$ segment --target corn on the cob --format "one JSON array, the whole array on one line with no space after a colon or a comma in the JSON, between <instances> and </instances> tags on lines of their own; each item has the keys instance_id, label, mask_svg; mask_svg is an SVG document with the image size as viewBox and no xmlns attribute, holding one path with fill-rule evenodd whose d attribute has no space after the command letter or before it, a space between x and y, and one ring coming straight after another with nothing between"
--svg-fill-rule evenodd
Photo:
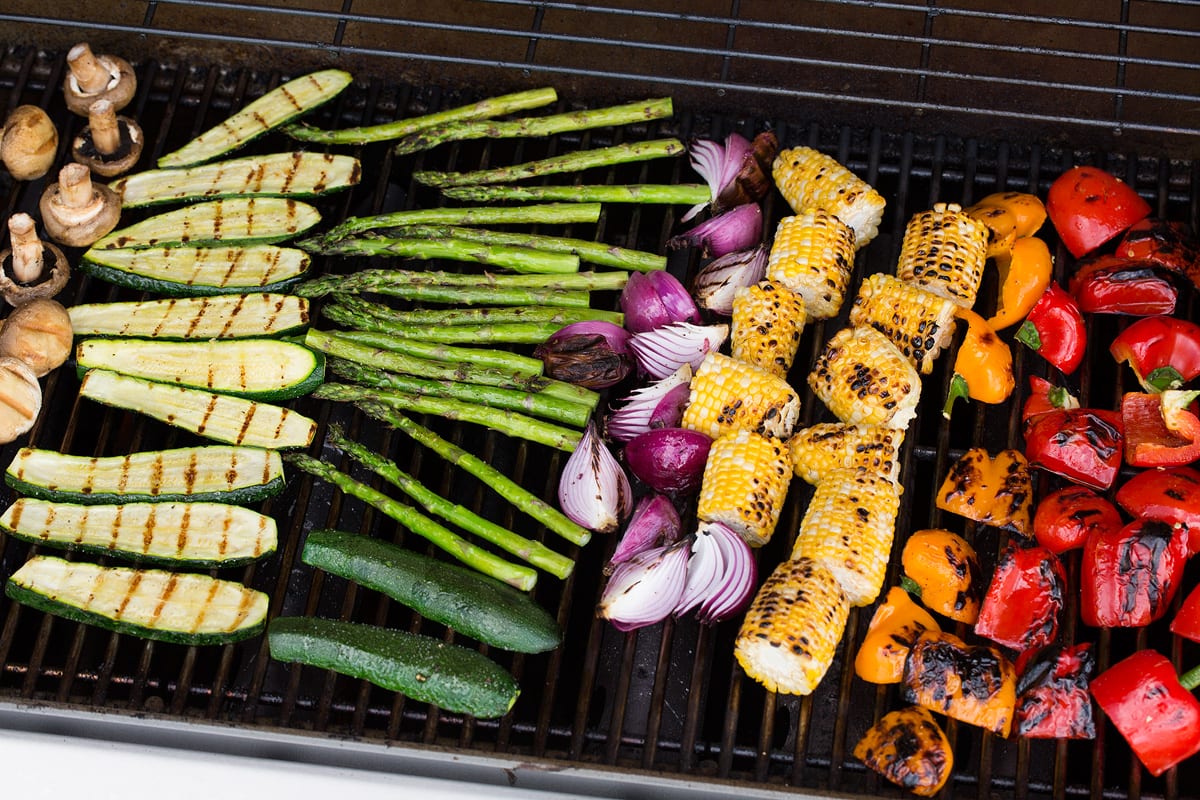
<instances>
[{"instance_id":1,"label":"corn on the cob","mask_svg":"<svg viewBox=\"0 0 1200 800\"><path fill-rule=\"evenodd\" d=\"M773 162L772 173L776 185L792 209L798 213L809 207L820 207L834 214L854 230L858 249L864 246L876 236L885 206L885 199L873 188L831 157L807 147L781 150Z\"/></svg>"},{"instance_id":2,"label":"corn on the cob","mask_svg":"<svg viewBox=\"0 0 1200 800\"><path fill-rule=\"evenodd\" d=\"M957 203L938 203L929 210L913 216L906 227L897 268L898 277L966 308L973 307L982 277L988 248L989 230L985 224L963 212Z\"/></svg>"},{"instance_id":3,"label":"corn on the cob","mask_svg":"<svg viewBox=\"0 0 1200 800\"><path fill-rule=\"evenodd\" d=\"M855 237L853 230L831 212L817 207L809 207L797 212L795 216L785 217L778 223L769 255L766 273L767 278L803 296L808 318L825 319L836 316L842 306L854 267Z\"/></svg>"},{"instance_id":4,"label":"corn on the cob","mask_svg":"<svg viewBox=\"0 0 1200 800\"><path fill-rule=\"evenodd\" d=\"M895 483L899 478L899 457L905 434L905 430L881 425L833 423L821 423L797 431L787 440L794 474L814 486L833 470L842 469L865 468Z\"/></svg>"},{"instance_id":5,"label":"corn on the cob","mask_svg":"<svg viewBox=\"0 0 1200 800\"><path fill-rule=\"evenodd\" d=\"M818 483L801 524L792 553L793 558L806 557L826 567L837 579L851 604L860 607L874 602L882 587L893 541L900 494L897 484L865 468L832 470Z\"/></svg>"},{"instance_id":6,"label":"corn on the cob","mask_svg":"<svg viewBox=\"0 0 1200 800\"><path fill-rule=\"evenodd\" d=\"M802 297L774 282L768 280L737 289L733 301L730 340L731 355L735 359L760 366L778 376L785 377L790 369L801 338L806 319L805 305Z\"/></svg>"},{"instance_id":7,"label":"corn on the cob","mask_svg":"<svg viewBox=\"0 0 1200 800\"><path fill-rule=\"evenodd\" d=\"M768 690L785 694L811 694L828 670L844 631L849 611L849 604L836 579L827 569L808 559L801 558L782 562L761 586L750 606L735 641L735 656L747 675L764 685Z\"/></svg>"},{"instance_id":8,"label":"corn on the cob","mask_svg":"<svg viewBox=\"0 0 1200 800\"><path fill-rule=\"evenodd\" d=\"M760 546L771 539L783 507L792 473L787 447L783 441L746 430L734 430L713 440L707 458L697 505L697 517L703 521L720 522L735 530L752 546Z\"/></svg>"},{"instance_id":9,"label":"corn on the cob","mask_svg":"<svg viewBox=\"0 0 1200 800\"><path fill-rule=\"evenodd\" d=\"M872 326L887 336L922 374L930 374L935 361L943 349L950 344L954 331L956 304L945 298L885 273L875 273L863 280L850 310L849 321L852 326Z\"/></svg>"},{"instance_id":10,"label":"corn on the cob","mask_svg":"<svg viewBox=\"0 0 1200 800\"><path fill-rule=\"evenodd\" d=\"M800 395L782 378L761 367L714 352L708 352L690 382L689 398L680 426L702 432L714 438L727 431L743 429L782 439L790 436L800 410Z\"/></svg>"},{"instance_id":11,"label":"corn on the cob","mask_svg":"<svg viewBox=\"0 0 1200 800\"><path fill-rule=\"evenodd\" d=\"M839 420L848 423L882 424L899 428L905 428L915 415L921 389L920 379L914 367L885 335L871 327L846 327L839 331L828 341L808 377L809 386Z\"/></svg>"}]
</instances>

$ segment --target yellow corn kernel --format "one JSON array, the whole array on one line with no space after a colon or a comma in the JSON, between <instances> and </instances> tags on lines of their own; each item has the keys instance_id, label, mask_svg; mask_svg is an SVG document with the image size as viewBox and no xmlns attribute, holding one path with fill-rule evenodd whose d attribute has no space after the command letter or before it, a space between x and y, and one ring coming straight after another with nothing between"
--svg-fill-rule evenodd
<instances>
[{"instance_id":1,"label":"yellow corn kernel","mask_svg":"<svg viewBox=\"0 0 1200 800\"><path fill-rule=\"evenodd\" d=\"M885 200L877 191L833 158L808 147L781 150L773 162L772 171L774 182L792 209L797 213L811 207L821 208L835 215L854 230L856 248L864 247L876 236L885 206Z\"/></svg>"},{"instance_id":2,"label":"yellow corn kernel","mask_svg":"<svg viewBox=\"0 0 1200 800\"><path fill-rule=\"evenodd\" d=\"M790 369L797 351L806 320L806 314L803 298L771 280L737 289L733 301L730 339L732 358L762 367L780 377L785 377Z\"/></svg>"},{"instance_id":3,"label":"yellow corn kernel","mask_svg":"<svg viewBox=\"0 0 1200 800\"><path fill-rule=\"evenodd\" d=\"M871 326L887 336L922 374L929 374L942 350L950 344L954 333L955 313L958 307L952 301L885 273L874 273L863 280L850 310L849 321L852 326Z\"/></svg>"},{"instance_id":4,"label":"yellow corn kernel","mask_svg":"<svg viewBox=\"0 0 1200 800\"><path fill-rule=\"evenodd\" d=\"M865 468L894 482L898 480L900 451L905 435L905 430L881 425L864 424L852 425L841 423L820 423L797 431L787 440L794 474L809 483L816 485L832 470L841 469Z\"/></svg>"},{"instance_id":5,"label":"yellow corn kernel","mask_svg":"<svg viewBox=\"0 0 1200 800\"><path fill-rule=\"evenodd\" d=\"M836 579L827 569L809 559L801 558L782 562L764 582L751 603L735 640L734 654L746 674L763 685L767 690L784 694L806 695L814 691L828 670L844 632L850 606Z\"/></svg>"},{"instance_id":6,"label":"yellow corn kernel","mask_svg":"<svg viewBox=\"0 0 1200 800\"><path fill-rule=\"evenodd\" d=\"M957 203L939 203L929 210L913 216L906 227L897 268L899 278L943 297L966 309L974 305L983 274L990 233L987 225L964 212Z\"/></svg>"},{"instance_id":7,"label":"yellow corn kernel","mask_svg":"<svg viewBox=\"0 0 1200 800\"><path fill-rule=\"evenodd\" d=\"M854 267L854 234L851 228L828 211L813 207L781 219L776 229L766 268L766 277L803 297L807 316L812 319L826 319L837 315L844 300Z\"/></svg>"},{"instance_id":8,"label":"yellow corn kernel","mask_svg":"<svg viewBox=\"0 0 1200 800\"><path fill-rule=\"evenodd\" d=\"M852 424L881 424L904 429L915 415L921 389L920 379L914 367L885 335L871 327L847 327L840 330L828 341L808 377L808 385L841 422Z\"/></svg>"},{"instance_id":9,"label":"yellow corn kernel","mask_svg":"<svg viewBox=\"0 0 1200 800\"><path fill-rule=\"evenodd\" d=\"M702 432L714 438L730 430L743 429L782 439L790 435L799 415L800 397L785 379L759 366L714 352L708 352L690 382L689 398L680 426Z\"/></svg>"},{"instance_id":10,"label":"yellow corn kernel","mask_svg":"<svg viewBox=\"0 0 1200 800\"><path fill-rule=\"evenodd\" d=\"M714 439L709 450L697 504L697 517L703 521L720 522L735 530L752 546L764 545L772 536L784 504L792 473L787 447L783 441L746 430L735 430Z\"/></svg>"}]
</instances>

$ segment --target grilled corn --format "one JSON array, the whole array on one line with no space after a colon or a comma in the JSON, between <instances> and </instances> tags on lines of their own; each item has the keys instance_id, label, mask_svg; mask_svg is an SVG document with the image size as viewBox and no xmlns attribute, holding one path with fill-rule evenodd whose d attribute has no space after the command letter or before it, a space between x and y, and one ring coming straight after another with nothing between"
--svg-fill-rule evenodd
<instances>
[{"instance_id":1,"label":"grilled corn","mask_svg":"<svg viewBox=\"0 0 1200 800\"><path fill-rule=\"evenodd\" d=\"M849 611L849 604L836 579L827 569L808 559L801 558L786 561L779 565L761 586L750 606L735 641L735 657L748 675L771 691L787 694L809 695L817 686L829 668L844 631Z\"/></svg>"},{"instance_id":2,"label":"grilled corn","mask_svg":"<svg viewBox=\"0 0 1200 800\"><path fill-rule=\"evenodd\" d=\"M791 434L800 410L800 397L786 380L762 367L711 351L704 358L691 381L688 401L680 426L702 432L714 438L730 430L744 429L785 440Z\"/></svg>"},{"instance_id":3,"label":"grilled corn","mask_svg":"<svg viewBox=\"0 0 1200 800\"><path fill-rule=\"evenodd\" d=\"M834 469L866 468L896 483L899 475L899 457L905 434L904 430L881 425L833 423L820 423L797 431L787 440L794 474L809 483L816 485Z\"/></svg>"},{"instance_id":4,"label":"grilled corn","mask_svg":"<svg viewBox=\"0 0 1200 800\"><path fill-rule=\"evenodd\" d=\"M836 316L842 306L854 267L855 235L853 230L831 212L811 206L779 221L768 258L766 276L804 298L805 308L809 319L824 319Z\"/></svg>"},{"instance_id":5,"label":"grilled corn","mask_svg":"<svg viewBox=\"0 0 1200 800\"><path fill-rule=\"evenodd\" d=\"M950 344L954 333L955 313L958 307L952 301L885 273L875 273L863 280L850 310L849 321L852 326L871 326L887 336L922 374L929 374L942 350Z\"/></svg>"},{"instance_id":6,"label":"grilled corn","mask_svg":"<svg viewBox=\"0 0 1200 800\"><path fill-rule=\"evenodd\" d=\"M808 385L840 421L852 424L865 423L905 428L915 415L921 388L919 375L901 351L883 334L871 327L847 327L840 330L828 341L808 377Z\"/></svg>"},{"instance_id":7,"label":"grilled corn","mask_svg":"<svg viewBox=\"0 0 1200 800\"><path fill-rule=\"evenodd\" d=\"M939 203L929 210L913 216L906 227L897 268L897 277L967 308L974 306L984 269L990 232L984 223L968 215L955 203Z\"/></svg>"},{"instance_id":8,"label":"grilled corn","mask_svg":"<svg viewBox=\"0 0 1200 800\"><path fill-rule=\"evenodd\" d=\"M786 444L781 440L760 435L748 430L734 430L713 440L707 458L697 505L697 518L709 522L721 522L739 533L751 546L760 546L771 539L783 507L792 471Z\"/></svg>"},{"instance_id":9,"label":"grilled corn","mask_svg":"<svg viewBox=\"0 0 1200 800\"><path fill-rule=\"evenodd\" d=\"M779 284L768 280L738 289L733 301L730 340L732 358L757 365L781 377L786 376L793 362L806 320L806 313L803 298Z\"/></svg>"},{"instance_id":10,"label":"grilled corn","mask_svg":"<svg viewBox=\"0 0 1200 800\"><path fill-rule=\"evenodd\" d=\"M822 208L834 214L854 230L856 247L860 248L869 243L877 234L885 206L885 200L877 191L833 158L808 147L781 150L773 162L772 173L776 185L792 209L798 213L810 207Z\"/></svg>"}]
</instances>

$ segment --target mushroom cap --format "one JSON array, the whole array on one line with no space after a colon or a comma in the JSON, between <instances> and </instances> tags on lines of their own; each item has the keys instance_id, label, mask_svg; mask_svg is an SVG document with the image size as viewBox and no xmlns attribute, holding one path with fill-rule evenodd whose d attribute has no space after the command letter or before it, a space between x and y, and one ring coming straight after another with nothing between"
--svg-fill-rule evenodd
<instances>
[{"instance_id":1,"label":"mushroom cap","mask_svg":"<svg viewBox=\"0 0 1200 800\"><path fill-rule=\"evenodd\" d=\"M39 202L39 207L43 225L48 236L56 242L69 247L88 247L114 229L120 220L121 204L119 196L105 184L92 183L92 202L82 209L69 206L65 201L60 183L56 182L48 185Z\"/></svg>"},{"instance_id":2,"label":"mushroom cap","mask_svg":"<svg viewBox=\"0 0 1200 800\"><path fill-rule=\"evenodd\" d=\"M21 284L12 280L11 249L0 252L0 294L11 306L18 307L35 299L42 298L50 298L57 294L64 288L70 277L71 272L68 260L62 250L52 243L43 240L42 244L46 252L54 257L54 265L47 271L43 272L42 279L35 283Z\"/></svg>"},{"instance_id":3,"label":"mushroom cap","mask_svg":"<svg viewBox=\"0 0 1200 800\"><path fill-rule=\"evenodd\" d=\"M34 180L46 174L55 160L58 144L58 132L53 122L43 109L32 105L20 105L10 113L3 127L3 136L0 140L0 159L16 180Z\"/></svg>"},{"instance_id":4,"label":"mushroom cap","mask_svg":"<svg viewBox=\"0 0 1200 800\"><path fill-rule=\"evenodd\" d=\"M69 313L60 302L47 298L39 298L22 305L11 312L0 329L0 357L15 357L23 362L40 378L65 363L73 348L73 332Z\"/></svg>"},{"instance_id":5,"label":"mushroom cap","mask_svg":"<svg viewBox=\"0 0 1200 800\"><path fill-rule=\"evenodd\" d=\"M144 144L143 131L136 122L128 117L118 116L117 120L121 135L121 145L116 152L110 156L105 156L97 151L92 141L90 126L84 128L74 141L72 149L72 156L75 161L88 167L93 173L105 177L119 176L133 168L140 157Z\"/></svg>"},{"instance_id":6,"label":"mushroom cap","mask_svg":"<svg viewBox=\"0 0 1200 800\"><path fill-rule=\"evenodd\" d=\"M73 74L68 70L63 83L64 99L69 110L76 114L86 117L91 104L100 99L106 99L111 102L115 111L119 111L131 102L136 92L137 84L136 75L130 63L124 59L114 55L100 54L95 57L114 77L105 90L90 94L83 92Z\"/></svg>"},{"instance_id":7,"label":"mushroom cap","mask_svg":"<svg viewBox=\"0 0 1200 800\"><path fill-rule=\"evenodd\" d=\"M31 429L40 412L42 404L42 394L41 387L33 370L20 359L13 357L0 357L0 443L9 443Z\"/></svg>"}]
</instances>

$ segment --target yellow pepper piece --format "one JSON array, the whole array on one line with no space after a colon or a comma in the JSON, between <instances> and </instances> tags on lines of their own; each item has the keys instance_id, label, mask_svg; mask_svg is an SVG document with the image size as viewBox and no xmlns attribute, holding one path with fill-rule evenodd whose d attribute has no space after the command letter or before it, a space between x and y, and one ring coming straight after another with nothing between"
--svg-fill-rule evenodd
<instances>
[{"instance_id":1,"label":"yellow pepper piece","mask_svg":"<svg viewBox=\"0 0 1200 800\"><path fill-rule=\"evenodd\" d=\"M968 323L967 333L957 352L949 395L943 410L943 416L949 419L954 402L960 397L966 397L990 404L997 404L1005 401L1012 393L1015 387L1015 379L1012 367L1012 354L1009 345L1002 340L983 317L970 310L960 308L955 313Z\"/></svg>"},{"instance_id":2,"label":"yellow pepper piece","mask_svg":"<svg viewBox=\"0 0 1200 800\"><path fill-rule=\"evenodd\" d=\"M989 232L986 254L986 258L995 258L1009 252L1017 238L1017 215L1003 206L977 204L963 210L967 215L984 224Z\"/></svg>"},{"instance_id":3,"label":"yellow pepper piece","mask_svg":"<svg viewBox=\"0 0 1200 800\"><path fill-rule=\"evenodd\" d=\"M867 632L855 658L855 672L864 681L880 684L899 683L903 677L904 663L912 644L921 633L927 630L940 631L938 624L926 610L912 600L911 595L901 587L893 587L889 591L884 602L878 606L869 624Z\"/></svg>"},{"instance_id":4,"label":"yellow pepper piece","mask_svg":"<svg viewBox=\"0 0 1200 800\"><path fill-rule=\"evenodd\" d=\"M1033 237L1017 238L1008 254L998 256L996 260L1000 278L999 303L995 314L986 321L995 330L1002 330L1023 320L1045 291L1052 277L1053 259L1048 246L1040 239Z\"/></svg>"},{"instance_id":5,"label":"yellow pepper piece","mask_svg":"<svg viewBox=\"0 0 1200 800\"><path fill-rule=\"evenodd\" d=\"M990 194L978 202L975 206L992 206L1005 209L1013 215L1015 223L1015 233L1018 238L1031 236L1039 230L1046 220L1047 214L1044 204L1036 195L1029 193L1009 191Z\"/></svg>"},{"instance_id":6,"label":"yellow pepper piece","mask_svg":"<svg viewBox=\"0 0 1200 800\"><path fill-rule=\"evenodd\" d=\"M1032 537L1032 508L1033 486L1031 467L1021 450L1005 449L992 456L983 448L977 447L970 449L951 467L936 497L937 507L986 525L1011 529L1026 537Z\"/></svg>"},{"instance_id":7,"label":"yellow pepper piece","mask_svg":"<svg viewBox=\"0 0 1200 800\"><path fill-rule=\"evenodd\" d=\"M945 529L926 529L912 533L902 551L902 565L905 576L916 586L923 604L928 608L951 619L973 625L978 618L984 586L977 554L972 545L959 535Z\"/></svg>"}]
</instances>

